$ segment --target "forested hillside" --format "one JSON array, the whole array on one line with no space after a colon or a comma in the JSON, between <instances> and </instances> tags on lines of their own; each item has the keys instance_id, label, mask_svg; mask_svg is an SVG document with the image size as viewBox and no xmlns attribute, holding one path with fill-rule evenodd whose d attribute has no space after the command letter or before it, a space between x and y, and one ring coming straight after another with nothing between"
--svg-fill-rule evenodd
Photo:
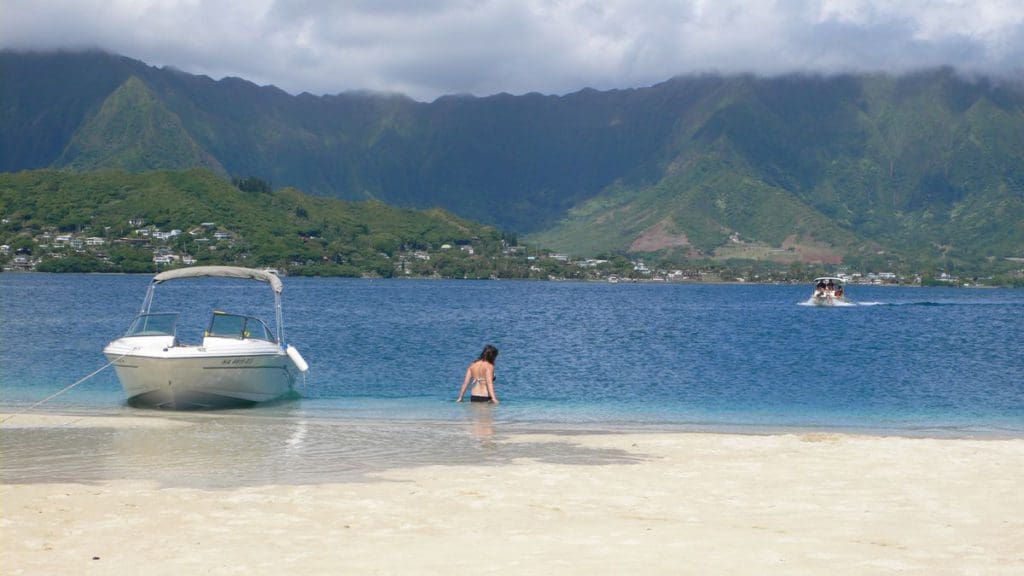
<instances>
[{"instance_id":1,"label":"forested hillside","mask_svg":"<svg viewBox=\"0 0 1024 576\"><path fill-rule=\"evenodd\" d=\"M1024 92L1017 84L962 76L946 68L897 77L881 75L758 77L709 75L676 78L648 88L601 92L587 89L561 96L503 94L487 97L449 96L424 104L401 96L352 93L325 96L297 95L231 78L218 81L103 53L4 54L0 54L0 171L44 168L147 170L157 168L204 167L229 176L256 176L277 187L294 186L312 194L350 199L377 199L396 206L442 209L524 235L546 245L573 253L655 253L679 258L756 259L831 263L872 261L971 266L1024 256Z\"/></svg>"},{"instance_id":2,"label":"forested hillside","mask_svg":"<svg viewBox=\"0 0 1024 576\"><path fill-rule=\"evenodd\" d=\"M311 275L487 277L500 274L516 278L530 275L524 258L516 258L515 241L497 230L458 218L442 210L419 211L390 207L376 201L351 202L310 196L290 187L273 191L259 179L245 179L232 183L207 170L138 172L98 171L82 173L48 170L0 174L0 241L9 251L0 258L7 266L19 259L27 270L74 271L151 272L161 267L189 264L227 264L274 268L291 273Z\"/></svg>"}]
</instances>

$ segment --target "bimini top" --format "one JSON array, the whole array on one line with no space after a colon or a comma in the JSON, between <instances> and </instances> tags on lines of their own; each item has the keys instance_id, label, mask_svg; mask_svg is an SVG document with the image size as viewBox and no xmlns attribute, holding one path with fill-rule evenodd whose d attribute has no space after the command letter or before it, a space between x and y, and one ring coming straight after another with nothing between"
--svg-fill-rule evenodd
<instances>
[{"instance_id":1,"label":"bimini top","mask_svg":"<svg viewBox=\"0 0 1024 576\"><path fill-rule=\"evenodd\" d=\"M184 278L207 277L225 277L257 280L270 284L275 293L280 294L283 290L283 284L277 275L269 271L252 269L243 267L225 266L198 266L194 267L188 267L171 270L157 274L152 280L153 285L167 281Z\"/></svg>"},{"instance_id":2,"label":"bimini top","mask_svg":"<svg viewBox=\"0 0 1024 576\"><path fill-rule=\"evenodd\" d=\"M835 283L843 283L846 281L842 278L838 277L831 277L825 276L827 277L823 277L815 278L813 281L816 285L819 281L824 282L831 280Z\"/></svg>"}]
</instances>

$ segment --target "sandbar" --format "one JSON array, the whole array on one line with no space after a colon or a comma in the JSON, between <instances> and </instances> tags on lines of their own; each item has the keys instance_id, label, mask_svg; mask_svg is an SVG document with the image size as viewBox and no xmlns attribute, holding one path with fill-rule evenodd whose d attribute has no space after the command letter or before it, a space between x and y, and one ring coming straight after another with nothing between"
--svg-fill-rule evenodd
<instances>
[{"instance_id":1,"label":"sandbar","mask_svg":"<svg viewBox=\"0 0 1024 576\"><path fill-rule=\"evenodd\" d=\"M0 574L41 574L814 574L845 575L882 574L1024 574L1024 439L908 438L825 433L733 434L660 432L529 433L479 436L482 449L517 454L544 454L542 450L516 451L523 446L571 446L574 458L515 457L503 462L424 464L378 470L352 481L242 486L224 489L169 486L144 477L77 483L6 482L0 486ZM153 423L118 420L117 425L149 425ZM30 421L45 426L46 417Z\"/></svg>"}]
</instances>

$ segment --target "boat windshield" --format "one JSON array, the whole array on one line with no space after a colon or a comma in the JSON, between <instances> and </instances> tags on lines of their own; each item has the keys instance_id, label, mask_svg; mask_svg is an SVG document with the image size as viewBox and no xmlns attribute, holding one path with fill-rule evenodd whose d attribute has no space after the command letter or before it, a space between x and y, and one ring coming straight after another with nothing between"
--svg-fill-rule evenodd
<instances>
[{"instance_id":1,"label":"boat windshield","mask_svg":"<svg viewBox=\"0 0 1024 576\"><path fill-rule=\"evenodd\" d=\"M174 336L178 314L174 313L160 313L156 314L146 314L137 316L132 323L125 335L126 337L157 336Z\"/></svg>"},{"instance_id":2,"label":"boat windshield","mask_svg":"<svg viewBox=\"0 0 1024 576\"><path fill-rule=\"evenodd\" d=\"M219 312L214 312L210 325L205 335L214 337L242 339L257 339L272 342L276 342L273 334L262 320L253 317L230 314Z\"/></svg>"}]
</instances>

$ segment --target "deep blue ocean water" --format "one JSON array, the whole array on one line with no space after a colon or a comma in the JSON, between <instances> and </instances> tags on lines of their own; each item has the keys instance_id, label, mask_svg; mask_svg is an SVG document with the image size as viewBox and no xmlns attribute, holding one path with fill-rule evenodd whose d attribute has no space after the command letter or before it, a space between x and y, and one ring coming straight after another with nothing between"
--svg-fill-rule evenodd
<instances>
[{"instance_id":1,"label":"deep blue ocean water","mask_svg":"<svg viewBox=\"0 0 1024 576\"><path fill-rule=\"evenodd\" d=\"M1024 434L1024 290L851 286L847 294L860 305L841 308L818 308L800 305L810 294L810 286L574 283L563 282L378 280L285 278L284 305L286 340L298 348L312 367L298 399L250 409L248 415L320 418L341 421L459 421L469 408L453 403L464 371L486 342L499 347L497 391L503 402L488 415L496 423L599 427L657 426L708 429L816 428L871 431ZM130 275L60 275L0 273L0 406L5 411L21 410L104 366L103 345L123 333L141 304L150 277ZM182 340L197 341L212 308L256 314L273 323L272 295L266 284L209 278L158 286L153 311L192 310L178 321ZM81 410L104 413L131 413L110 368L43 405L39 410Z\"/></svg>"}]
</instances>

